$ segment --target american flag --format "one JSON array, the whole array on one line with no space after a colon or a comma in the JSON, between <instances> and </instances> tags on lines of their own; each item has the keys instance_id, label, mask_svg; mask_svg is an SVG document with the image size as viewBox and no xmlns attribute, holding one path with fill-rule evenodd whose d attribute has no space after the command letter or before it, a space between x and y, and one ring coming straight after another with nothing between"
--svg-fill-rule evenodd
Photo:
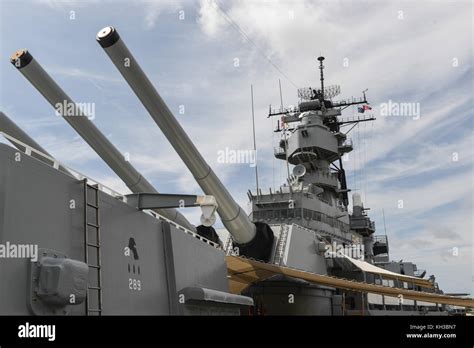
<instances>
[{"instance_id":1,"label":"american flag","mask_svg":"<svg viewBox=\"0 0 474 348\"><path fill-rule=\"evenodd\" d=\"M358 107L358 111L359 113L363 113L367 110L372 110L372 108L368 105L363 105L362 107Z\"/></svg>"}]
</instances>

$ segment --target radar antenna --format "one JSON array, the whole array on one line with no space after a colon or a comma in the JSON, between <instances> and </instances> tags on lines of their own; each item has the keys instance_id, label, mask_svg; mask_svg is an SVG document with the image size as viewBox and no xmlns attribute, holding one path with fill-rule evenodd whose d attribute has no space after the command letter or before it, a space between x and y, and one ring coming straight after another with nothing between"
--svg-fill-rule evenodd
<instances>
[{"instance_id":1,"label":"radar antenna","mask_svg":"<svg viewBox=\"0 0 474 348\"><path fill-rule=\"evenodd\" d=\"M341 92L340 85L330 85L324 89L324 96L329 99L331 99L340 94Z\"/></svg>"},{"instance_id":2,"label":"radar antenna","mask_svg":"<svg viewBox=\"0 0 474 348\"><path fill-rule=\"evenodd\" d=\"M321 83L320 98L321 102L323 102L325 97L324 92L324 78L323 71L324 67L323 62L325 58L322 56L321 56L316 59L320 62L319 68L320 70L320 79Z\"/></svg>"}]
</instances>

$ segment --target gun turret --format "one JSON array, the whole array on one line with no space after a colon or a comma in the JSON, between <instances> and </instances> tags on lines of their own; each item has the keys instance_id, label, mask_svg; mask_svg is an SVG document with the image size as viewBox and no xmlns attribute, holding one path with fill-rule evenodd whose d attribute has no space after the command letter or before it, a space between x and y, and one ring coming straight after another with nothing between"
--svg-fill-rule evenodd
<instances>
[{"instance_id":1,"label":"gun turret","mask_svg":"<svg viewBox=\"0 0 474 348\"><path fill-rule=\"evenodd\" d=\"M128 49L116 30L112 27L106 27L98 32L97 40L116 67L130 86L190 171L206 195L211 195L216 198L218 205L217 211L221 218L222 222L232 236L234 243L239 249L241 255L267 261L270 256L274 236L272 231L268 225L261 223L252 223L245 212L235 201L202 156L178 122Z\"/></svg>"},{"instance_id":2,"label":"gun turret","mask_svg":"<svg viewBox=\"0 0 474 348\"><path fill-rule=\"evenodd\" d=\"M76 105L72 100L56 83L33 57L27 50L19 50L11 56L11 62L22 74L64 118L95 151L125 183L133 193L157 193L156 189L128 162L120 152L100 131ZM195 227L181 214L176 209L157 209L155 212L195 232ZM69 107L65 107L58 108L58 105L66 105Z\"/></svg>"}]
</instances>

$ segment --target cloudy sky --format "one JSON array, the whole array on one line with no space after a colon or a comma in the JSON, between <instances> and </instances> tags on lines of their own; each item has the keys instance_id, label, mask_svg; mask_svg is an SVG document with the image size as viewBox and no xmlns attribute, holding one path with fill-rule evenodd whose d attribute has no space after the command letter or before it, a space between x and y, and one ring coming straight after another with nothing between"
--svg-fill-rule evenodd
<instances>
[{"instance_id":1,"label":"cloudy sky","mask_svg":"<svg viewBox=\"0 0 474 348\"><path fill-rule=\"evenodd\" d=\"M468 1L223 1L67 1L45 0L1 0L1 76L0 108L61 162L123 193L129 192L124 185L98 157L9 62L9 56L18 48L26 48L76 102L95 103L95 124L162 193L197 193L201 191L186 168L95 40L96 32L104 26L114 25L191 138L241 206L247 208L246 190L255 188L254 169L247 164L218 163L218 150L247 150L253 148L252 135L250 85L254 88L259 175L261 187L276 187L285 180L285 166L271 156L279 138L272 130L275 120L267 119L268 104L279 106L278 80L281 79L284 105L297 104L296 88L318 84L316 56L325 55L326 84L340 84L342 92L340 98L359 97L365 88L377 121L362 123L350 132L355 148L345 163L349 184L354 192L360 192L380 235L384 233L382 214L384 208L392 260L413 261L430 274L435 274L444 291L473 293L473 120L473 52L472 3ZM420 108L420 116L382 116L381 105L389 103L416 103ZM196 208L182 211L193 223L197 223L200 213ZM357 108L344 110L344 118L358 117Z\"/></svg>"}]
</instances>

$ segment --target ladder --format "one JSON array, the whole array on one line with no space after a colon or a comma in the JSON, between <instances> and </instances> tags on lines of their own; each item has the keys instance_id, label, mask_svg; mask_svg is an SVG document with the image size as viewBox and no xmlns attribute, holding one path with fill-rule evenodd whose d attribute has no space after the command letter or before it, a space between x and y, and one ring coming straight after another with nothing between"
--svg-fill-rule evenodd
<instances>
[{"instance_id":1,"label":"ladder","mask_svg":"<svg viewBox=\"0 0 474 348\"><path fill-rule=\"evenodd\" d=\"M228 255L232 254L232 239L229 234L226 242L224 248L225 253L226 251L226 255Z\"/></svg>"},{"instance_id":2,"label":"ladder","mask_svg":"<svg viewBox=\"0 0 474 348\"><path fill-rule=\"evenodd\" d=\"M277 250L275 259L274 263L280 265L283 263L284 256L289 229L289 225L281 225L280 234L277 246Z\"/></svg>"},{"instance_id":3,"label":"ladder","mask_svg":"<svg viewBox=\"0 0 474 348\"><path fill-rule=\"evenodd\" d=\"M84 220L85 262L89 268L89 273L96 282L91 284L90 279L91 279L90 275L87 284L85 304L86 308L86 315L102 315L102 282L101 265L100 242L99 195L99 189L98 185L89 185L86 177L83 181L84 187ZM92 222L90 221L89 210L93 210ZM95 296L95 300L92 304L97 307L91 307L91 302L92 296ZM92 203L89 199L89 192L92 191ZM94 237L92 241L89 235L91 230Z\"/></svg>"}]
</instances>

